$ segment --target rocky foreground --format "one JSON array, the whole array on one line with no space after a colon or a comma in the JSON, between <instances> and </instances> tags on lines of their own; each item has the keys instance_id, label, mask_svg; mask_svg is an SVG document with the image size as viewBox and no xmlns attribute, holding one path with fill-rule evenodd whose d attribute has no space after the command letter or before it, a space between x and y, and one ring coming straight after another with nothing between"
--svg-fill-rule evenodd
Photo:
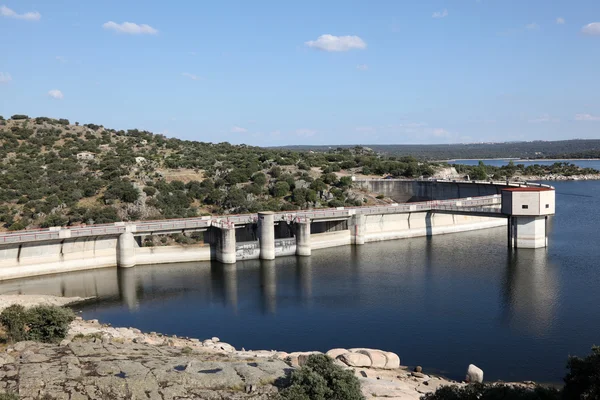
<instances>
[{"instance_id":1,"label":"rocky foreground","mask_svg":"<svg viewBox=\"0 0 600 400\"><path fill-rule=\"evenodd\" d=\"M105 400L110 399L270 399L276 397L279 383L294 369L302 365L311 353L294 353L238 350L216 338L203 340L166 336L156 333L144 333L134 328L116 328L102 324L95 320L87 321L77 318L71 325L68 337L59 344L45 344L33 342L21 342L7 347L0 354L0 391L17 393L21 399L63 399L68 400L91 399ZM397 354L369 349L335 349L328 352L343 367L352 369L361 382L362 390L366 398L383 397L390 399L415 400L443 385L460 385L455 382L417 372L410 372L401 365ZM16 302L35 305L35 299L19 297ZM0 300L0 307L5 307L11 302L5 299ZM40 299L46 303L55 304L52 299Z\"/></svg>"}]
</instances>

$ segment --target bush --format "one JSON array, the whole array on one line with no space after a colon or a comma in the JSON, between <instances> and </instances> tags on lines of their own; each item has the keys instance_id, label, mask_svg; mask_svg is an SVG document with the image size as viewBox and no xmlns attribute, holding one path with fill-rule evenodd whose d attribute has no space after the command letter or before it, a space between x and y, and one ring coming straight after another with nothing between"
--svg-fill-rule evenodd
<instances>
[{"instance_id":1,"label":"bush","mask_svg":"<svg viewBox=\"0 0 600 400\"><path fill-rule=\"evenodd\" d=\"M37 306L27 309L20 305L12 305L0 313L0 322L6 330L7 338L11 341L15 342L25 340L31 340L48 343L57 342L63 339L67 334L69 325L75 317L73 311L69 309L55 306L49 306L45 305Z\"/></svg>"},{"instance_id":2,"label":"bush","mask_svg":"<svg viewBox=\"0 0 600 400\"><path fill-rule=\"evenodd\" d=\"M286 400L365 400L361 392L359 382L352 372L345 370L339 366L335 365L332 359L325 355L318 354L316 355L310 355L305 365L301 368L292 372L289 380L289 384L280 394L280 398Z\"/></svg>"},{"instance_id":3,"label":"bush","mask_svg":"<svg viewBox=\"0 0 600 400\"><path fill-rule=\"evenodd\" d=\"M568 399L600 399L600 346L592 346L592 354L584 358L574 357L569 358L567 366L571 371L565 376L564 397Z\"/></svg>"},{"instance_id":4,"label":"bush","mask_svg":"<svg viewBox=\"0 0 600 400\"><path fill-rule=\"evenodd\" d=\"M559 390L552 388L536 387L532 389L524 387L520 387L502 384L472 384L464 387L448 386L442 387L435 392L427 394L420 399L425 400L558 400L562 398Z\"/></svg>"},{"instance_id":5,"label":"bush","mask_svg":"<svg viewBox=\"0 0 600 400\"><path fill-rule=\"evenodd\" d=\"M22 305L13 305L8 307L0 313L0 323L6 331L6 334L9 340L16 342L26 340L26 334L25 330L27 323L27 312Z\"/></svg>"},{"instance_id":6,"label":"bush","mask_svg":"<svg viewBox=\"0 0 600 400\"><path fill-rule=\"evenodd\" d=\"M12 115L11 118L13 120L21 120L28 119L28 116L26 115L18 114L14 114L16 115Z\"/></svg>"}]
</instances>

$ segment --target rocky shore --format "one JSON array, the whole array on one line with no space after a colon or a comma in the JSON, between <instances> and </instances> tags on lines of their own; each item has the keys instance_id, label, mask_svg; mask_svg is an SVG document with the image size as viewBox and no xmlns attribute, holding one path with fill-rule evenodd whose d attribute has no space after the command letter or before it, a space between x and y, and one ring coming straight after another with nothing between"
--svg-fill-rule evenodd
<instances>
[{"instance_id":1,"label":"rocky shore","mask_svg":"<svg viewBox=\"0 0 600 400\"><path fill-rule=\"evenodd\" d=\"M95 320L88 321L78 318L71 324L68 336L59 344L45 344L33 342L21 342L5 347L0 354L0 391L18 393L21 399L155 399L159 400L178 399L267 399L276 397L278 383L294 369L300 367L313 352L299 352L289 353L274 351L237 349L215 337L204 340L166 336L155 332L145 333L135 328L115 328ZM415 400L443 385L463 385L446 379L408 370L400 365L400 358L395 353L363 348L357 349L333 349L327 352L340 365L353 371L360 381L365 398L382 397L389 399ZM14 303L32 305L39 304L34 296L0 296L0 309ZM37 300L46 304L67 304L77 299L54 300L45 295Z\"/></svg>"},{"instance_id":2,"label":"rocky shore","mask_svg":"<svg viewBox=\"0 0 600 400\"><path fill-rule=\"evenodd\" d=\"M592 180L600 180L600 174L574 175L568 176L556 174L547 174L549 175L529 176L516 176L511 180L518 181L569 181Z\"/></svg>"}]
</instances>

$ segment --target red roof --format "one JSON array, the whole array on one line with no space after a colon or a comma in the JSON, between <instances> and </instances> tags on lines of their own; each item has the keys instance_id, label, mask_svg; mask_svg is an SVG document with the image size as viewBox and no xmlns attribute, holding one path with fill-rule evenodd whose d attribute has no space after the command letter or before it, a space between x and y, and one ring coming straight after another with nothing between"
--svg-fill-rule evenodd
<instances>
[{"instance_id":1,"label":"red roof","mask_svg":"<svg viewBox=\"0 0 600 400\"><path fill-rule=\"evenodd\" d=\"M547 187L509 187L511 188L502 189L502 191L519 192L538 192L554 190L554 189Z\"/></svg>"}]
</instances>

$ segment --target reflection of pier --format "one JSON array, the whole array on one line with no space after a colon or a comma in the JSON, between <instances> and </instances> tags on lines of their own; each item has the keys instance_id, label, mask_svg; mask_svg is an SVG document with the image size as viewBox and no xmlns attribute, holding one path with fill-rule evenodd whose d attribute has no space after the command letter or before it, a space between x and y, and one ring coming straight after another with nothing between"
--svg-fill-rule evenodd
<instances>
[{"instance_id":1,"label":"reflection of pier","mask_svg":"<svg viewBox=\"0 0 600 400\"><path fill-rule=\"evenodd\" d=\"M261 294L263 301L263 307L268 313L275 314L277 306L277 294L276 271L275 261L271 260L261 260L260 265L260 274Z\"/></svg>"},{"instance_id":2,"label":"reflection of pier","mask_svg":"<svg viewBox=\"0 0 600 400\"><path fill-rule=\"evenodd\" d=\"M518 251L509 255L503 289L503 295L505 319L510 326L523 327L529 331L538 335L543 335L546 330L550 328L555 317L559 286L557 277L553 265L549 262L547 252L528 252Z\"/></svg>"}]
</instances>

